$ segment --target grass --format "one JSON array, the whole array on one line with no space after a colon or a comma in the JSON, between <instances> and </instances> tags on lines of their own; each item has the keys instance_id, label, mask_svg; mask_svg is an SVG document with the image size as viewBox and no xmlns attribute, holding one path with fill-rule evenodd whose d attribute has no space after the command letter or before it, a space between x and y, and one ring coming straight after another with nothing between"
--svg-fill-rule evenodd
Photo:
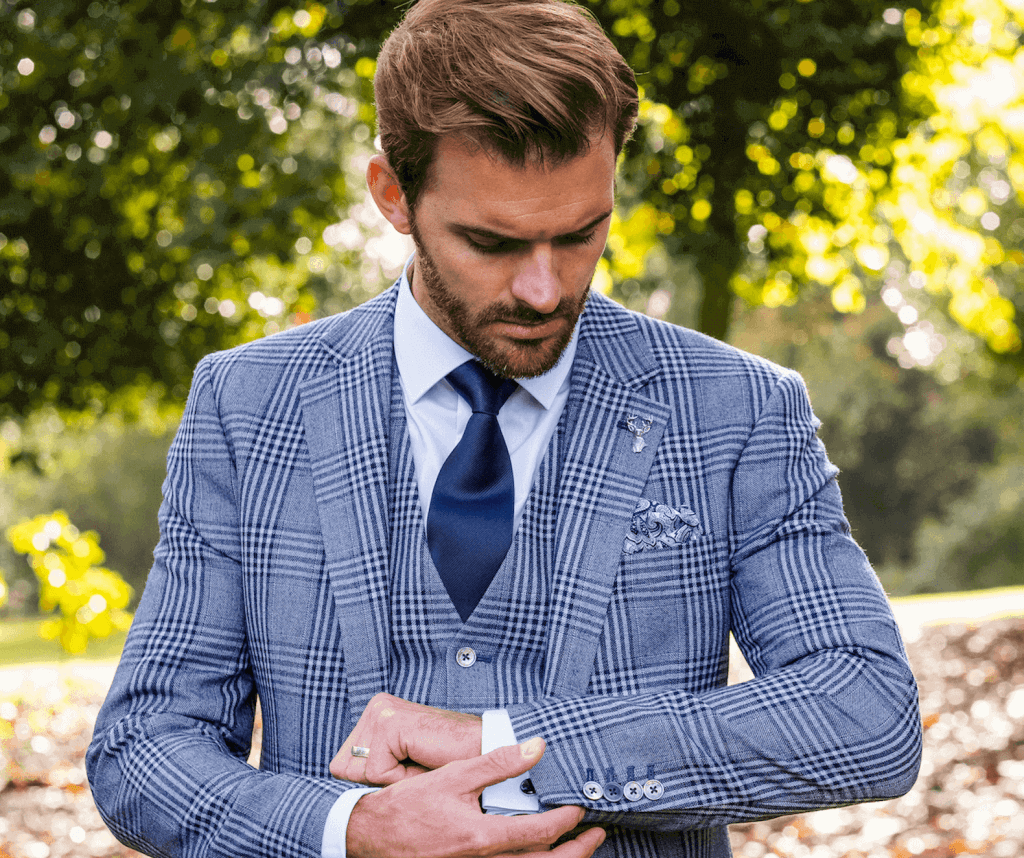
<instances>
[{"instance_id":1,"label":"grass","mask_svg":"<svg viewBox=\"0 0 1024 858\"><path fill-rule=\"evenodd\" d=\"M124 645L126 633L122 632L115 633L108 638L90 641L85 653L74 655L67 654L56 640L44 640L38 632L44 620L40 618L0 618L0 667L46 662L63 662L79 659L102 660L119 658Z\"/></svg>"}]
</instances>

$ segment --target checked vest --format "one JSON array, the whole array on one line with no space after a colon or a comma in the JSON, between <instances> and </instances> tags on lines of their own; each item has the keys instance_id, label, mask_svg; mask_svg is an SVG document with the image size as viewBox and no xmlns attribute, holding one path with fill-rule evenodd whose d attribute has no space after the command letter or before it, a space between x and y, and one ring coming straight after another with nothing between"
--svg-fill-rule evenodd
<instances>
[{"instance_id":1,"label":"checked vest","mask_svg":"<svg viewBox=\"0 0 1024 858\"><path fill-rule=\"evenodd\" d=\"M405 407L396 366L393 373L389 437L390 575L391 629L390 692L399 697L427 705L475 714L541 696L549 595L551 589L560 453L564 416L551 439L510 548L489 587L469 619L464 624L452 603L430 555L406 421Z\"/></svg>"}]
</instances>

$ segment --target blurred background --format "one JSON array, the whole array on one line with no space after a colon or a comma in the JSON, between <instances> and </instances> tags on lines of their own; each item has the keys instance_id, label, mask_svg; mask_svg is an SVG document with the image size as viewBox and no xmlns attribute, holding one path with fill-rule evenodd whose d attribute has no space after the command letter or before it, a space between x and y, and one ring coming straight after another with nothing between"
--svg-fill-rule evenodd
<instances>
[{"instance_id":1,"label":"blurred background","mask_svg":"<svg viewBox=\"0 0 1024 858\"><path fill-rule=\"evenodd\" d=\"M101 828L85 787L80 754L151 562L166 453L200 356L361 304L393 281L412 248L387 228L365 193L364 169L376 145L371 83L379 44L409 4L382 0L0 0L0 667L79 656L61 673L0 673L0 856L126 855ZM801 371L807 382L855 532L892 596L986 590L1024 585L1024 363L1020 323L1024 299L1024 0L584 0L634 68L643 93L639 127L620 164L616 218L594 287L643 312L695 328ZM930 744L920 789L874 817L841 814L737 829L733 843L740 855L1015 856L1024 848L1024 636L1015 620L911 638ZM1012 604L1020 589L996 591L995 602Z\"/></svg>"},{"instance_id":2,"label":"blurred background","mask_svg":"<svg viewBox=\"0 0 1024 858\"><path fill-rule=\"evenodd\" d=\"M803 372L840 480L853 529L891 594L942 592L1024 583L1022 284L1024 223L1024 0L722 0L710 15L704 4L677 0L589 0L588 5L636 70L643 96L639 128L621 163L618 212L595 285L630 307L704 331ZM385 225L366 196L363 172L374 147L373 73L378 45L408 5L376 0L291 4L262 0L0 1L0 508L3 618L14 619L64 606L64 644L79 649L101 632L138 598L150 565L164 457L200 356L359 304L392 282L411 248ZM133 588L130 597L101 575L113 569Z\"/></svg>"}]
</instances>

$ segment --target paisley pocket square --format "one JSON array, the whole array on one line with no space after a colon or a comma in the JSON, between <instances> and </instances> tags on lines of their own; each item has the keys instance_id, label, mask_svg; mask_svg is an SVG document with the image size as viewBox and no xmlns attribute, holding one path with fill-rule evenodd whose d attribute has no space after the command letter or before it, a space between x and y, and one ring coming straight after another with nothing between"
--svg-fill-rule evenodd
<instances>
[{"instance_id":1,"label":"paisley pocket square","mask_svg":"<svg viewBox=\"0 0 1024 858\"><path fill-rule=\"evenodd\" d=\"M682 544L694 538L700 531L699 520L693 511L685 507L675 509L663 504L647 500L640 500L633 513L631 523L623 544L623 553L632 554Z\"/></svg>"}]
</instances>

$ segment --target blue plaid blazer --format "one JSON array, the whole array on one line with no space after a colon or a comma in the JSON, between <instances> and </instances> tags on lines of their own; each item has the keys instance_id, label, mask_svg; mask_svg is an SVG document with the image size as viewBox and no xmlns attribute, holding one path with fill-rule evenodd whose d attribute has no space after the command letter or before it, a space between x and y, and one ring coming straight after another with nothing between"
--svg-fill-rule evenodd
<instances>
[{"instance_id":1,"label":"blue plaid blazer","mask_svg":"<svg viewBox=\"0 0 1024 858\"><path fill-rule=\"evenodd\" d=\"M542 804L583 804L591 820L614 826L607 854L728 856L727 823L903 794L916 780L921 738L916 689L885 594L850 532L802 382L796 374L686 330L631 313L595 294L582 318L565 428L541 696L509 705L517 736L543 735L549 749L532 776ZM319 856L325 815L348 784L330 779L327 764L373 694L387 689L390 657L388 593L388 439L395 288L356 309L202 360L179 432L170 452L156 559L86 760L100 814L121 841L157 856ZM580 790L585 779L657 778L665 791L656 801L588 801ZM751 682L726 687L728 632L733 632L756 676ZM257 694L265 718L260 771L247 765ZM650 539L651 510L669 511L669 538ZM649 426L636 453L629 417Z\"/></svg>"}]
</instances>

